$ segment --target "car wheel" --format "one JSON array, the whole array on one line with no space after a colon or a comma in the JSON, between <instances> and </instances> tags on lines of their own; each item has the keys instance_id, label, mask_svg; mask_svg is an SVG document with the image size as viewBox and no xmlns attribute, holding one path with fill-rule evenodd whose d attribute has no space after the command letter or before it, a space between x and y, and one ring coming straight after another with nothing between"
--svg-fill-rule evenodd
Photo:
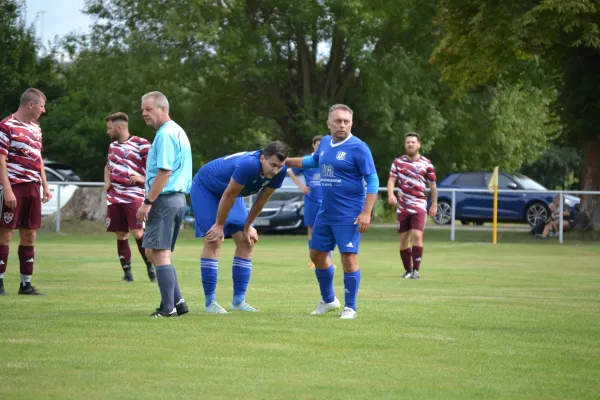
<instances>
[{"instance_id":1,"label":"car wheel","mask_svg":"<svg viewBox=\"0 0 600 400\"><path fill-rule=\"evenodd\" d=\"M537 202L530 205L527 209L525 214L526 218L526 222L532 227L537 225L541 221L545 221L549 214L549 210L547 205L541 202Z\"/></svg>"},{"instance_id":2,"label":"car wheel","mask_svg":"<svg viewBox=\"0 0 600 400\"><path fill-rule=\"evenodd\" d=\"M437 214L433 219L437 225L445 225L450 223L452 216L452 209L450 203L446 201L441 201L438 203Z\"/></svg>"}]
</instances>

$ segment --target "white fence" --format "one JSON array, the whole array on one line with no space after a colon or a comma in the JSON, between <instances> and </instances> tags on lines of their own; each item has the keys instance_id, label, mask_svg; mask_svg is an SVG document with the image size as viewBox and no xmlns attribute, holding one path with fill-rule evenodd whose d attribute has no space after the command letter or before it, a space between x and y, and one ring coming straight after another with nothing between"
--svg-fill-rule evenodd
<instances>
[{"instance_id":1,"label":"white fence","mask_svg":"<svg viewBox=\"0 0 600 400\"><path fill-rule=\"evenodd\" d=\"M529 190L507 189L501 189L498 191L499 195L504 193L509 194L530 194L559 195L559 242L563 244L563 214L564 194L581 195L600 195L600 191L561 191L557 190L541 191ZM450 240L454 242L456 233L456 226L455 222L456 214L456 193L483 193L490 194L489 189L454 189L438 188L438 193L445 192L451 193L451 208L450 231ZM57 196L56 225L56 232L60 232L61 218L61 212L60 208L61 200L61 187L71 185L83 187L99 187L104 186L104 182L48 182L52 185L57 185L56 196ZM283 186L279 191L294 192L300 192L299 188L295 186ZM387 187L380 187L379 192L387 192ZM489 202L493 202L492 197ZM396 187L395 191L399 191Z\"/></svg>"}]
</instances>

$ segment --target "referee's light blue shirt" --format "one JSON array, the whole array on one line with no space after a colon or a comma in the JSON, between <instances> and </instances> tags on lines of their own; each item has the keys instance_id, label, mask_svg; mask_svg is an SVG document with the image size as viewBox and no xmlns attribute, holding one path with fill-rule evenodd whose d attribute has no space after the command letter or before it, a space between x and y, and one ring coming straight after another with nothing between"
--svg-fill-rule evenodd
<instances>
[{"instance_id":1,"label":"referee's light blue shirt","mask_svg":"<svg viewBox=\"0 0 600 400\"><path fill-rule=\"evenodd\" d=\"M168 181L161 194L176 193L182 193L189 194L192 182L192 159L190 142L184 130L174 121L170 120L163 124L157 132L148 154L146 168L146 184L145 182L146 193L148 193L155 179L159 169L172 171Z\"/></svg>"}]
</instances>

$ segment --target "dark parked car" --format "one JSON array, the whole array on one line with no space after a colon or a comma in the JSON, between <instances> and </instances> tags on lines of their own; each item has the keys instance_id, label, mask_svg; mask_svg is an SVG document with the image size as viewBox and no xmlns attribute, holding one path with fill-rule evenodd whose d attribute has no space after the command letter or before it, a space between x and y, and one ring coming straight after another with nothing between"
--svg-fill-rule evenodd
<instances>
[{"instance_id":1,"label":"dark parked car","mask_svg":"<svg viewBox=\"0 0 600 400\"><path fill-rule=\"evenodd\" d=\"M520 174L513 174L499 173L498 189L527 190L535 191L531 193L514 193L498 192L498 221L505 222L526 222L533 227L540 221L545 220L549 214L549 205L556 194L546 193L548 189L530 178ZM465 224L472 222L480 224L493 221L493 193L487 192L456 192L456 207L455 218ZM437 184L439 189L486 189L493 173L489 172L467 172L451 174ZM449 224L451 220L451 192L440 191L438 195L438 213L434 220L436 224ZM570 195L563 195L574 213L578 212L580 199Z\"/></svg>"},{"instance_id":2,"label":"dark parked car","mask_svg":"<svg viewBox=\"0 0 600 400\"><path fill-rule=\"evenodd\" d=\"M254 227L260 232L293 231L297 231L302 232L306 231L303 221L304 213L304 195L290 178L286 177L281 188L277 189L254 222ZM247 208L250 209L252 203L255 199L256 195L245 198ZM303 182L303 175L297 177Z\"/></svg>"}]
</instances>

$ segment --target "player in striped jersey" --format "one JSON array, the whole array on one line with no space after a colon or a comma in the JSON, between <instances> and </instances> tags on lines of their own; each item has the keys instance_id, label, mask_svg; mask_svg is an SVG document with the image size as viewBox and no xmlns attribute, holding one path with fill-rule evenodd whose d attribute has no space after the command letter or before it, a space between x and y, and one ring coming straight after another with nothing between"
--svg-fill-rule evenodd
<instances>
[{"instance_id":1,"label":"player in striped jersey","mask_svg":"<svg viewBox=\"0 0 600 400\"><path fill-rule=\"evenodd\" d=\"M117 251L124 274L123 281L134 281L131 269L131 252L129 244L129 231L136 241L138 249L147 267L147 272L151 281L156 282L156 277L154 267L148 259L142 246L144 231L144 224L136 219L137 210L141 207L145 197L145 188L146 162L150 144L148 140L130 134L128 128L128 115L120 112L105 117L107 125L107 133L113 141L109 146L107 163L104 170L105 189L107 193L107 215L106 220L107 232L115 232L117 237Z\"/></svg>"},{"instance_id":2,"label":"player in striped jersey","mask_svg":"<svg viewBox=\"0 0 600 400\"><path fill-rule=\"evenodd\" d=\"M437 190L435 169L429 160L418 153L421 146L420 135L414 132L410 132L405 135L405 155L396 158L392 164L387 186L389 204L397 206L397 229L400 236L400 255L405 269L404 278L418 279L423 252L423 233L427 216L427 210L426 183L429 183L432 199L429 214L433 218L437 213ZM399 190L398 196L393 192L397 183Z\"/></svg>"},{"instance_id":3,"label":"player in striped jersey","mask_svg":"<svg viewBox=\"0 0 600 400\"><path fill-rule=\"evenodd\" d=\"M22 94L19 108L15 113L0 121L0 182L1 186L0 209L0 281L0 295L7 295L4 286L4 274L6 270L9 252L9 245L14 229L19 229L20 237L18 255L20 264L21 282L18 293L22 295L40 295L39 291L30 284L34 266L34 244L37 230L41 224L41 202L48 202L52 197L47 183L42 156L42 133L38 120L45 111L46 96L36 88L29 88ZM40 197L40 184L43 191Z\"/></svg>"}]
</instances>

